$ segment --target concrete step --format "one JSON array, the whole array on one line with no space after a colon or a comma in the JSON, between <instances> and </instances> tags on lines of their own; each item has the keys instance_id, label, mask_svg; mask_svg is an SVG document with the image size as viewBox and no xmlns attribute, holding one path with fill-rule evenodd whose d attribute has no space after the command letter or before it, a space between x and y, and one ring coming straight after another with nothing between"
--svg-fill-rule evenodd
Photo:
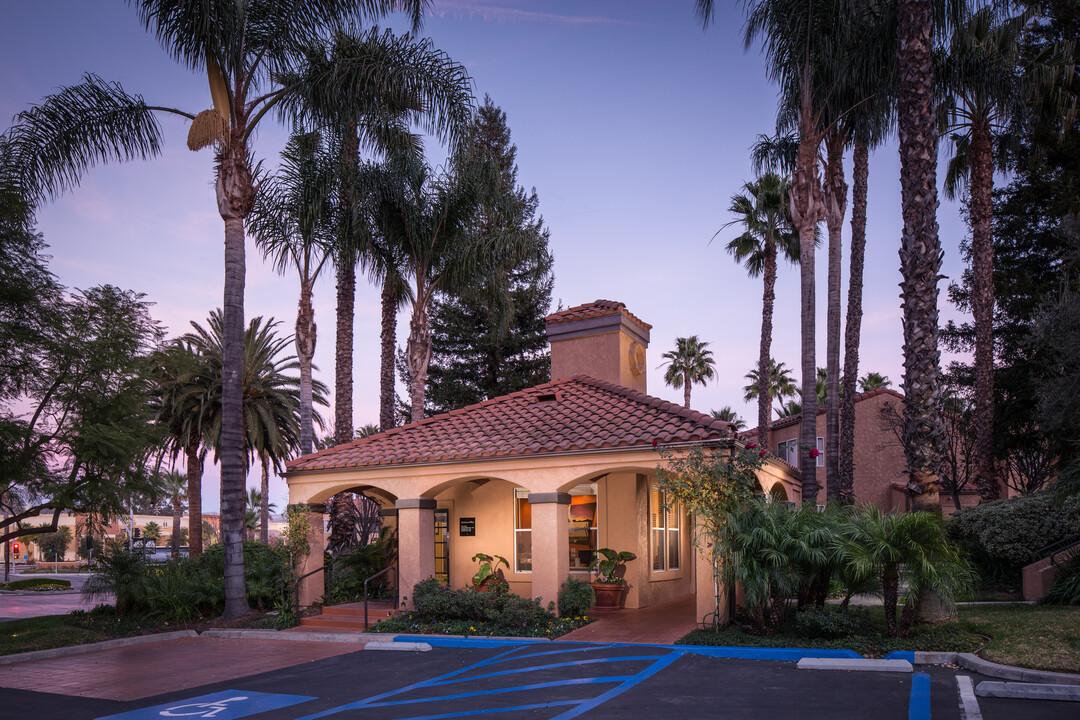
<instances>
[{"instance_id":1,"label":"concrete step","mask_svg":"<svg viewBox=\"0 0 1080 720\"><path fill-rule=\"evenodd\" d=\"M382 618L370 618L369 623L365 624L364 618L343 616L337 617L313 616L301 618L300 627L307 629L325 628L343 632L362 632Z\"/></svg>"},{"instance_id":2,"label":"concrete step","mask_svg":"<svg viewBox=\"0 0 1080 720\"><path fill-rule=\"evenodd\" d=\"M361 601L360 603L350 603L338 605L325 606L322 611L323 616L348 617L364 617L364 605ZM368 616L373 617L377 616L384 618L392 615L395 611L392 602L379 601L381 602L369 602L368 607Z\"/></svg>"}]
</instances>

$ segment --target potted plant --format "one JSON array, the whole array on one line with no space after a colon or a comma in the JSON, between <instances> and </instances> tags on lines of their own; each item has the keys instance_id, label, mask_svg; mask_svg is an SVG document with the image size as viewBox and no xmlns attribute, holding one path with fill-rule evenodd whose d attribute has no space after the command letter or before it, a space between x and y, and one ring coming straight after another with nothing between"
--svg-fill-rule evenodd
<instances>
[{"instance_id":1,"label":"potted plant","mask_svg":"<svg viewBox=\"0 0 1080 720\"><path fill-rule=\"evenodd\" d=\"M477 553L471 558L475 562L480 562L479 568L472 578L474 589L481 591L493 591L497 592L508 590L509 586L505 579L500 574L500 565L509 569L509 564L506 558L496 555L491 555L484 553Z\"/></svg>"},{"instance_id":2,"label":"potted plant","mask_svg":"<svg viewBox=\"0 0 1080 720\"><path fill-rule=\"evenodd\" d=\"M595 593L597 610L608 610L620 608L623 601L624 591L628 586L624 576L626 563L636 559L636 555L628 551L617 552L609 548L602 548L598 550L599 556L594 559L590 565L590 569L594 569L597 573L596 580L591 583Z\"/></svg>"}]
</instances>

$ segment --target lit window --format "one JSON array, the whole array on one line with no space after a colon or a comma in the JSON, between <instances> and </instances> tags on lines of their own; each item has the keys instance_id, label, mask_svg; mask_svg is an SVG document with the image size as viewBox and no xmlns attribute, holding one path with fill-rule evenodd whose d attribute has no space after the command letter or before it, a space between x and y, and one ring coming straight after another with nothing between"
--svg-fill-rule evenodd
<instances>
[{"instance_id":1,"label":"lit window","mask_svg":"<svg viewBox=\"0 0 1080 720\"><path fill-rule=\"evenodd\" d=\"M529 490L515 489L514 493L515 509L515 573L530 572L532 568L531 537L531 507L528 500Z\"/></svg>"},{"instance_id":2,"label":"lit window","mask_svg":"<svg viewBox=\"0 0 1080 720\"><path fill-rule=\"evenodd\" d=\"M569 567L571 571L586 572L598 551L597 483L585 483L570 490L569 523Z\"/></svg>"},{"instance_id":3,"label":"lit window","mask_svg":"<svg viewBox=\"0 0 1080 720\"><path fill-rule=\"evenodd\" d=\"M680 562L680 506L676 503L668 504L666 492L654 484L651 489L650 498L650 512L652 567L653 571L678 570Z\"/></svg>"}]
</instances>

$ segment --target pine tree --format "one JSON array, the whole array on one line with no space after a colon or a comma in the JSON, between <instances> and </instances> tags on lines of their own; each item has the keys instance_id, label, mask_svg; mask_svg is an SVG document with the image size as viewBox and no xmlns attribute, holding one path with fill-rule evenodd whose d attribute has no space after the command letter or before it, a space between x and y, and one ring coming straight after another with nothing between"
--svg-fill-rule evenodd
<instances>
[{"instance_id":1,"label":"pine tree","mask_svg":"<svg viewBox=\"0 0 1080 720\"><path fill-rule=\"evenodd\" d=\"M502 256L488 268L484 281L457 295L439 295L431 319L433 349L426 394L430 414L444 412L545 382L551 377L544 320L550 306L553 282L552 257L548 248L549 233L537 215L539 201L535 189L527 193L517 182L516 147L511 142L505 113L486 96L475 123L476 142L498 162L502 191L478 213L474 232L499 245L502 238L517 236L528 250L514 257Z\"/></svg>"}]
</instances>

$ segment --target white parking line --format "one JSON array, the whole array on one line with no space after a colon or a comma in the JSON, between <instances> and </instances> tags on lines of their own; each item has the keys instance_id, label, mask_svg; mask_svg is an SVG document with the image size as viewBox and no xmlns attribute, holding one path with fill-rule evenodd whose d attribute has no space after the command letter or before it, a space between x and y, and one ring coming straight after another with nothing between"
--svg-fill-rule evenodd
<instances>
[{"instance_id":1,"label":"white parking line","mask_svg":"<svg viewBox=\"0 0 1080 720\"><path fill-rule=\"evenodd\" d=\"M961 714L962 720L982 720L982 716L976 696L971 676L959 675L956 678L959 693Z\"/></svg>"}]
</instances>

